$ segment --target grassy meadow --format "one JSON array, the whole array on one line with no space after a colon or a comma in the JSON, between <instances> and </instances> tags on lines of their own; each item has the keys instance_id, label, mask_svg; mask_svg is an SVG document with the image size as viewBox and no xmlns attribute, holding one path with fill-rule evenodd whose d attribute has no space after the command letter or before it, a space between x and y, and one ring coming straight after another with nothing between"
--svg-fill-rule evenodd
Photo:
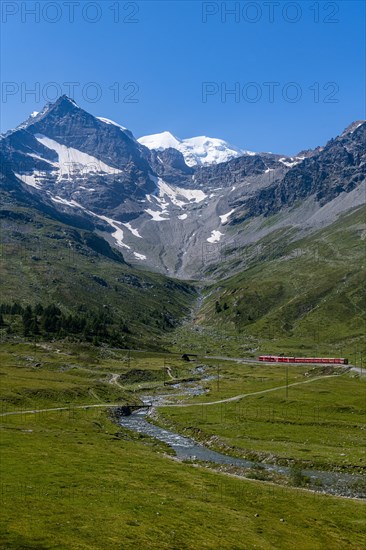
<instances>
[{"instance_id":1,"label":"grassy meadow","mask_svg":"<svg viewBox=\"0 0 366 550\"><path fill-rule=\"evenodd\" d=\"M186 363L178 356L164 354L131 352L83 345L41 342L36 345L3 343L1 351L1 383L3 399L1 422L1 457L2 503L1 547L7 550L24 549L182 549L291 549L295 546L302 549L362 549L365 535L365 505L361 501L318 494L293 487L284 487L256 480L242 479L190 464L177 462L168 447L150 438L127 431L110 420L108 407L79 409L79 405L118 404L137 402L141 393L170 393L172 382L197 379L197 366L204 365L202 385L209 390L209 394L188 399L203 402L282 385L284 371L263 365L256 367L213 361ZM333 442L328 442L323 453L336 464L356 465L362 449L354 438L361 419L360 409L362 402L360 379L347 375L289 388L289 409L300 404L312 414L315 398L322 407L311 430L305 417L292 418L286 440L279 437L279 430L287 427L275 411L274 418L250 418L251 412L233 402L220 409L220 404L204 407L161 408L158 413L181 431L194 428L197 438L213 433L237 451L249 447L255 452L270 451L282 456L307 456L302 440L306 429L308 449L320 451L323 413L333 416L332 426ZM285 399L284 390L272 393L251 398L252 413L259 404L275 408ZM304 380L304 368L289 373L289 383ZM345 458L338 457L341 448L335 446L349 432ZM25 411L58 406L65 409L31 414ZM243 416L245 429L239 430L238 414ZM219 372L220 379L204 380ZM3 415L14 411L23 411L17 415Z\"/></svg>"},{"instance_id":2,"label":"grassy meadow","mask_svg":"<svg viewBox=\"0 0 366 550\"><path fill-rule=\"evenodd\" d=\"M173 427L178 431L210 444L214 448L228 454L280 464L297 464L304 468L309 467L336 471L365 472L365 451L366 379L353 372L344 372L342 368L303 366L233 364L229 362L211 361L211 367L214 378L204 383L207 394L189 399L190 403L200 402L197 406L177 408L167 407L159 408L159 417L164 424ZM251 394L233 401L224 400L242 394ZM205 406L205 404L221 400L225 402ZM271 388L280 388L267 392Z\"/></svg>"}]
</instances>

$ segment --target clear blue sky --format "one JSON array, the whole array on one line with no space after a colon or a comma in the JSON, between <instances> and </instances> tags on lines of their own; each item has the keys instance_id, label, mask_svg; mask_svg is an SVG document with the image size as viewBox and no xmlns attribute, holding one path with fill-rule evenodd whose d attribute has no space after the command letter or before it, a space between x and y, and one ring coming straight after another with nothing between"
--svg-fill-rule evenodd
<instances>
[{"instance_id":1,"label":"clear blue sky","mask_svg":"<svg viewBox=\"0 0 366 550\"><path fill-rule=\"evenodd\" d=\"M156 1L130 2L126 1L78 2L66 6L64 2L18 2L2 0L2 64L1 131L14 127L34 111L39 111L57 92L68 93L68 82L77 82L73 96L79 105L94 114L112 119L131 129L137 137L167 130L182 138L200 135L222 138L241 147L256 151L269 151L293 154L304 148L316 147L341 132L353 120L365 118L365 3L360 1L320 2L309 1L287 2L244 2ZM24 10L38 7L41 11L35 16ZM38 87L40 97L25 93ZM224 13L236 6L241 10L234 14ZM234 88L239 96L224 94ZM117 99L115 82L119 85L120 95ZM297 94L302 94L298 101L290 102ZM123 86L130 82L136 83L123 90ZM212 92L202 97L202 89ZM97 92L101 97L92 102ZM129 97L138 102L127 102Z\"/></svg>"}]
</instances>

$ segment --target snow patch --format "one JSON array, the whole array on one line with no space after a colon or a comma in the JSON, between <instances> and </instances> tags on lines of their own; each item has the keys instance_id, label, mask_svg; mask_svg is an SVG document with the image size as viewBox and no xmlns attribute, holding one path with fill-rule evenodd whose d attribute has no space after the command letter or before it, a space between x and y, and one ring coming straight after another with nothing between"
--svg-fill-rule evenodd
<instances>
[{"instance_id":1,"label":"snow patch","mask_svg":"<svg viewBox=\"0 0 366 550\"><path fill-rule=\"evenodd\" d=\"M155 202L151 199L154 199L156 204L161 208L161 214L168 214L169 202L175 206L184 209L189 203L201 203L207 196L203 191L194 189L186 189L170 185L160 178L152 177L151 178L157 186L157 194L153 195L147 195L146 198L151 203ZM155 221L162 221L162 219L157 220L157 213L152 211L151 208L145 211L150 214Z\"/></svg>"},{"instance_id":2,"label":"snow patch","mask_svg":"<svg viewBox=\"0 0 366 550\"><path fill-rule=\"evenodd\" d=\"M41 187L37 181L35 176L34 174L28 175L15 173L15 176L25 183L27 185L33 187L37 189L41 189Z\"/></svg>"},{"instance_id":3,"label":"snow patch","mask_svg":"<svg viewBox=\"0 0 366 550\"><path fill-rule=\"evenodd\" d=\"M219 216L221 221L221 224L226 224L230 216L234 213L235 209L232 209L231 211L226 214L222 215Z\"/></svg>"},{"instance_id":4,"label":"snow patch","mask_svg":"<svg viewBox=\"0 0 366 550\"><path fill-rule=\"evenodd\" d=\"M181 188L169 185L160 178L159 178L157 183L159 191L159 197L164 198L164 196L167 196L173 204L179 207L184 207L186 203L176 197L181 197L191 202L200 203L206 198L206 194L202 190L189 189Z\"/></svg>"},{"instance_id":5,"label":"snow patch","mask_svg":"<svg viewBox=\"0 0 366 550\"><path fill-rule=\"evenodd\" d=\"M105 216L97 215L95 215L99 218L107 222L110 226L114 228L115 230L112 234L112 236L120 247L125 248L130 250L130 246L129 246L123 242L124 233L120 226L122 222L119 222Z\"/></svg>"},{"instance_id":6,"label":"snow patch","mask_svg":"<svg viewBox=\"0 0 366 550\"><path fill-rule=\"evenodd\" d=\"M186 214L181 214L183 215L179 215L178 218L178 219L183 220L187 219L188 217L188 215Z\"/></svg>"},{"instance_id":7,"label":"snow patch","mask_svg":"<svg viewBox=\"0 0 366 550\"><path fill-rule=\"evenodd\" d=\"M361 121L358 123L356 123L353 127L352 131L350 133L352 134L356 129L362 125L365 121Z\"/></svg>"},{"instance_id":8,"label":"snow patch","mask_svg":"<svg viewBox=\"0 0 366 550\"><path fill-rule=\"evenodd\" d=\"M162 215L167 213L166 211L160 212L154 211L150 209L146 209L145 212L150 215L153 221L166 221L170 219L168 218L163 218Z\"/></svg>"},{"instance_id":9,"label":"snow patch","mask_svg":"<svg viewBox=\"0 0 366 550\"><path fill-rule=\"evenodd\" d=\"M164 198L164 196L167 196L173 204L179 207L182 207L186 204L177 198L177 197L180 193L178 192L178 188L174 188L169 185L159 178L158 182L159 196L159 197Z\"/></svg>"},{"instance_id":10,"label":"snow patch","mask_svg":"<svg viewBox=\"0 0 366 550\"><path fill-rule=\"evenodd\" d=\"M120 222L112 219L106 216L99 215L87 209L77 202L73 200L69 201L58 196L54 196L56 197L51 197L51 200L57 203L63 204L68 206L75 207L79 208L87 213L100 219L107 222L115 231L111 234L112 236L120 247L130 250L132 248L123 242L124 233L120 226L121 225L125 225Z\"/></svg>"},{"instance_id":11,"label":"snow patch","mask_svg":"<svg viewBox=\"0 0 366 550\"><path fill-rule=\"evenodd\" d=\"M129 223L124 223L123 225L135 236L139 238L143 238L142 237L137 229L132 228L131 224Z\"/></svg>"},{"instance_id":12,"label":"snow patch","mask_svg":"<svg viewBox=\"0 0 366 550\"><path fill-rule=\"evenodd\" d=\"M54 140L40 134L36 134L35 136L38 141L49 149L54 150L58 156L58 163L52 163L59 168L59 179L63 177L68 177L73 174L82 172L83 174L96 173L102 173L113 174L120 173L121 171L106 164L100 160L92 156L70 147L60 144Z\"/></svg>"},{"instance_id":13,"label":"snow patch","mask_svg":"<svg viewBox=\"0 0 366 550\"><path fill-rule=\"evenodd\" d=\"M291 159L291 161L289 161L285 158L283 158L279 159L279 163L280 162L286 166L291 168L292 167L302 162L302 159L298 160L300 159L295 160Z\"/></svg>"},{"instance_id":14,"label":"snow patch","mask_svg":"<svg viewBox=\"0 0 366 550\"><path fill-rule=\"evenodd\" d=\"M57 203L63 204L68 206L80 208L84 210L86 210L83 206L76 202L77 201L71 200L69 201L58 196L54 196L56 197L51 197L51 200Z\"/></svg>"},{"instance_id":15,"label":"snow patch","mask_svg":"<svg viewBox=\"0 0 366 550\"><path fill-rule=\"evenodd\" d=\"M136 259L141 260L145 260L147 259L145 255L135 252L134 253L134 257L135 255Z\"/></svg>"},{"instance_id":16,"label":"snow patch","mask_svg":"<svg viewBox=\"0 0 366 550\"><path fill-rule=\"evenodd\" d=\"M101 117L95 117L99 120L107 124L112 125L118 127L124 131L128 129L119 124L107 118Z\"/></svg>"},{"instance_id":17,"label":"snow patch","mask_svg":"<svg viewBox=\"0 0 366 550\"><path fill-rule=\"evenodd\" d=\"M194 189L187 189L175 187L176 191L179 196L183 196L184 197L188 200L192 202L199 203L203 201L207 196L203 191Z\"/></svg>"},{"instance_id":18,"label":"snow patch","mask_svg":"<svg viewBox=\"0 0 366 550\"><path fill-rule=\"evenodd\" d=\"M223 235L224 234L217 230L213 230L210 237L208 239L207 237L207 242L212 243L218 243Z\"/></svg>"},{"instance_id":19,"label":"snow patch","mask_svg":"<svg viewBox=\"0 0 366 550\"><path fill-rule=\"evenodd\" d=\"M48 159L46 159L36 154L32 153L27 153L27 155L38 160L40 160L56 167L57 167L57 163L54 162Z\"/></svg>"}]
</instances>

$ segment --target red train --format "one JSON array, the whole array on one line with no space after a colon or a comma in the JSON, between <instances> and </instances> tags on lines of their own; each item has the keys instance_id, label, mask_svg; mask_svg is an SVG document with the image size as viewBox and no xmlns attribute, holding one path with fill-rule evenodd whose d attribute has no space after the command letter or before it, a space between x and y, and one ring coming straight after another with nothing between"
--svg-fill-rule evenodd
<instances>
[{"instance_id":1,"label":"red train","mask_svg":"<svg viewBox=\"0 0 366 550\"><path fill-rule=\"evenodd\" d=\"M269 355L263 355L258 357L259 361L267 362L290 363L309 363L332 364L341 364L348 365L348 358L313 358L305 357L307 358L301 357L289 357Z\"/></svg>"}]
</instances>

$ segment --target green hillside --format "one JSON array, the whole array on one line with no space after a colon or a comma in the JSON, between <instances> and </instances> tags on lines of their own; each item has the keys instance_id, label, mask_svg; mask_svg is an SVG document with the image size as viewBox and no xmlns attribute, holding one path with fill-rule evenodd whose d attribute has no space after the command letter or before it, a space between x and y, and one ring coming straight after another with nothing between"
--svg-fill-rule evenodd
<instances>
[{"instance_id":1,"label":"green hillside","mask_svg":"<svg viewBox=\"0 0 366 550\"><path fill-rule=\"evenodd\" d=\"M197 296L194 285L131 267L124 260L122 255L94 233L62 223L35 209L13 204L10 209L4 207L1 211L1 250L0 273L2 284L0 331L3 337L15 335L81 339L100 343L104 340L119 346L156 349L164 347L167 334L173 333L174 349L188 348L209 351L222 350L229 355L267 353L338 355L347 355L356 363L365 347L365 293L363 284L365 272L365 207L356 209L323 230L294 242L291 238L293 231L280 230L262 240L256 250L237 251L235 259L223 263L216 269L228 273L238 270L237 264L244 264L237 274L203 288L205 299L196 319L180 328L181 321L188 316ZM57 308L58 321L53 331L47 332L44 310L50 307ZM28 315L30 330L24 328L24 315ZM32 313L23 313L27 306L33 307ZM32 322L39 326L32 331Z\"/></svg>"},{"instance_id":2,"label":"green hillside","mask_svg":"<svg viewBox=\"0 0 366 550\"><path fill-rule=\"evenodd\" d=\"M5 205L0 211L1 236L0 276L2 289L0 303L2 314L0 329L2 336L22 335L32 338L38 335L61 338L67 337L103 341L108 336L109 341L119 346L161 348L160 336L175 328L182 318L186 316L195 297L194 286L156 274L137 270L126 264L121 254L110 247L106 241L90 231L66 225L39 211L19 204ZM48 319L53 311L54 319Z\"/></svg>"},{"instance_id":3,"label":"green hillside","mask_svg":"<svg viewBox=\"0 0 366 550\"><path fill-rule=\"evenodd\" d=\"M366 299L364 283L365 277L365 207L359 207L326 228L295 242L290 241L291 232L282 231L264 239L257 248L261 254L249 256L248 251L238 251L235 261L238 265L244 260L240 256L241 252L250 258L240 272L229 278L213 284L204 290L205 299L193 327L186 327L181 331L175 341L189 340L193 349L205 347L210 351L221 349L230 354L244 352L255 354L259 352L310 355L315 354L348 355L354 361L359 361L361 351L365 350L365 311ZM235 264L232 260L217 267L222 272L235 269Z\"/></svg>"}]
</instances>

